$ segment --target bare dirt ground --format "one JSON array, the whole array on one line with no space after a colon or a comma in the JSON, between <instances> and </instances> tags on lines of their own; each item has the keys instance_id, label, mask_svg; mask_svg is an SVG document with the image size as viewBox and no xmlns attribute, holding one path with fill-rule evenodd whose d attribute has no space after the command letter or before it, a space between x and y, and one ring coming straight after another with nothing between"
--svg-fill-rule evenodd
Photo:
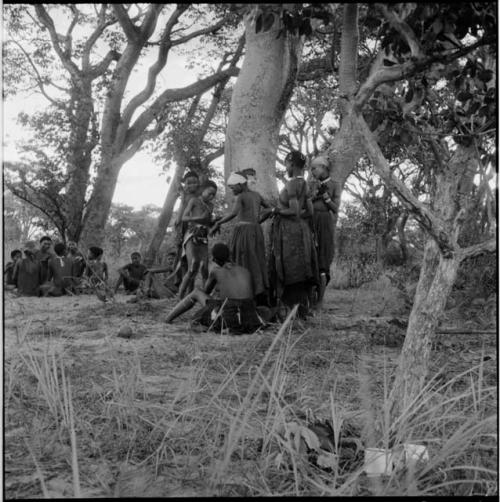
<instances>
[{"instance_id":1,"label":"bare dirt ground","mask_svg":"<svg viewBox=\"0 0 500 502\"><path fill-rule=\"evenodd\" d=\"M118 295L115 302L106 304L89 295L58 298L15 298L6 294L4 301L4 356L5 494L7 498L19 498L48 496L69 497L73 495L72 449L68 434L49 406L51 392L47 374L55 361L63 366L72 388L81 496L195 496L263 494L262 490L251 490L249 486L260 486L254 469L244 457L234 460L239 472L217 484L209 483L215 468L213 460L220 446L217 417L204 415L214 395L228 407L220 410L221 417L241 402L241 389L220 386L234 370L243 389L269 347L280 326L276 325L254 335L236 336L197 332L190 328L188 313L169 326L162 321L175 300L144 301L136 304L125 303L130 297ZM357 393L360 359L370 374L374 396L383 394L384 372L394 369L404 336L404 328L383 321L408 316L399 293L386 279L352 290L328 290L324 310L306 323L295 320L289 333L284 398L298 414L310 410L319 415L329 410L329 394L333 389L346 414L359 415L361 404ZM441 335L432 353L432 370L447 367L445 375L453 376L484 359L489 385L496 384L496 337L488 334L468 335ZM482 327L469 318L469 323L451 310L443 324L452 327ZM37 361L46 378L37 377L25 361ZM132 336L127 339L116 336L125 325L132 329ZM494 326L496 314L492 310L488 327Z\"/></svg>"}]
</instances>

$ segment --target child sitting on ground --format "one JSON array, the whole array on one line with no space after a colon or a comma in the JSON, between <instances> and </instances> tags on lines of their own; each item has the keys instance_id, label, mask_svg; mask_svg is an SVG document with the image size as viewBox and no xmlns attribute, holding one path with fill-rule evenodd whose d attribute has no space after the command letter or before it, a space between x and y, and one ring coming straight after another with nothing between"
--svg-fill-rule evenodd
<instances>
[{"instance_id":1,"label":"child sitting on ground","mask_svg":"<svg viewBox=\"0 0 500 502\"><path fill-rule=\"evenodd\" d=\"M141 263L141 255L138 251L131 254L131 263L126 264L118 270L119 274L119 277L115 286L114 292L116 293L121 283L123 283L126 294L132 294L136 292L145 278L147 271L147 267Z\"/></svg>"},{"instance_id":2,"label":"child sitting on ground","mask_svg":"<svg viewBox=\"0 0 500 502\"><path fill-rule=\"evenodd\" d=\"M108 272L108 267L105 262L101 261L103 254L103 249L97 246L93 246L89 248L86 268L84 274L85 278L89 281L91 285L95 286L100 285L103 283L107 283L109 277Z\"/></svg>"}]
</instances>

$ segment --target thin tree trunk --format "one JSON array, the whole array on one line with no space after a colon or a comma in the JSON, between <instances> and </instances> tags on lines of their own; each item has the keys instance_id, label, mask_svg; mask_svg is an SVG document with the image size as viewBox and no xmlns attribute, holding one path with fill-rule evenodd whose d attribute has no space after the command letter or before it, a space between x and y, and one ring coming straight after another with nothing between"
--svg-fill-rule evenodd
<instances>
[{"instance_id":1,"label":"thin tree trunk","mask_svg":"<svg viewBox=\"0 0 500 502\"><path fill-rule=\"evenodd\" d=\"M185 162L177 162L174 175L170 183L164 203L157 224L153 237L145 254L145 264L149 267L153 266L166 233L167 228L172 216L174 206L177 199L181 180L185 170Z\"/></svg>"},{"instance_id":2,"label":"thin tree trunk","mask_svg":"<svg viewBox=\"0 0 500 502\"><path fill-rule=\"evenodd\" d=\"M402 259L403 263L407 263L408 259L408 249L406 237L405 228L408 218L408 213L404 212L400 217L397 224L397 230Z\"/></svg>"}]
</instances>

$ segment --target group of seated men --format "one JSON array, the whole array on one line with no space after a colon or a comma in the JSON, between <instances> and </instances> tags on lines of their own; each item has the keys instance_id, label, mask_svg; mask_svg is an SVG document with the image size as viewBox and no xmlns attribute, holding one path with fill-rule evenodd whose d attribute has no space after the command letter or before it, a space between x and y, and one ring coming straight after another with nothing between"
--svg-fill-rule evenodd
<instances>
[{"instance_id":1,"label":"group of seated men","mask_svg":"<svg viewBox=\"0 0 500 502\"><path fill-rule=\"evenodd\" d=\"M78 248L75 242L70 241L67 246L61 242L53 243L51 237L45 236L39 240L39 247L35 241L28 241L23 248L24 254L18 249L11 252L11 260L4 269L4 286L6 290L14 291L20 296L58 296L88 292L99 286L107 286L109 278L109 272L107 264L103 260L103 249L96 246L90 247L86 257ZM126 294L134 294L139 287L147 283L149 296L153 297L172 296L176 293L173 284L170 291L157 281L153 280L152 275L142 262L140 253L134 252L131 256L131 262L118 269L119 277L114 288L115 294L122 283ZM171 252L167 257L167 267L155 269L155 273L161 271L172 272L176 252Z\"/></svg>"},{"instance_id":2,"label":"group of seated men","mask_svg":"<svg viewBox=\"0 0 500 502\"><path fill-rule=\"evenodd\" d=\"M21 296L61 296L65 294L77 294L100 284L106 284L109 278L108 265L102 260L103 250L98 247L90 247L86 258L78 249L76 243L70 241L67 246L62 241L53 245L51 237L45 236L40 239L40 246L34 241L28 241L24 247L24 257L20 250L11 251L11 259L4 271L5 287ZM203 290L196 289L180 301L167 316L166 320L168 324L198 303L203 308L195 314L194 322L216 330L226 326L233 333L251 333L271 320L275 313L272 309L255 304L250 272L245 268L230 262L229 248L223 243L216 243L212 249L212 266ZM174 268L176 252L168 252L165 267L147 268L141 261L141 255L137 252L131 253L131 262L118 269L119 277L114 288L115 294L122 283L126 294L136 295L131 301L136 301L141 298L171 298L178 292L178 284ZM155 280L154 275L163 272L171 273L165 282ZM216 293L217 298L212 297L210 293Z\"/></svg>"}]
</instances>

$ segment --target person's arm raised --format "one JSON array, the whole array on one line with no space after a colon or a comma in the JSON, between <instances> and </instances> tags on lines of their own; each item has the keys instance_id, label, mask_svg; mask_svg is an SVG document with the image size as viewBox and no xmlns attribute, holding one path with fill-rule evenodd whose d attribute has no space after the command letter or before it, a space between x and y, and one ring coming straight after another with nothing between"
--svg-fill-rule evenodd
<instances>
[{"instance_id":1,"label":"person's arm raised","mask_svg":"<svg viewBox=\"0 0 500 502\"><path fill-rule=\"evenodd\" d=\"M234 201L232 210L225 216L215 223L210 230L209 235L212 236L218 231L221 225L231 220L237 216L241 210L242 204L239 194Z\"/></svg>"}]
</instances>

